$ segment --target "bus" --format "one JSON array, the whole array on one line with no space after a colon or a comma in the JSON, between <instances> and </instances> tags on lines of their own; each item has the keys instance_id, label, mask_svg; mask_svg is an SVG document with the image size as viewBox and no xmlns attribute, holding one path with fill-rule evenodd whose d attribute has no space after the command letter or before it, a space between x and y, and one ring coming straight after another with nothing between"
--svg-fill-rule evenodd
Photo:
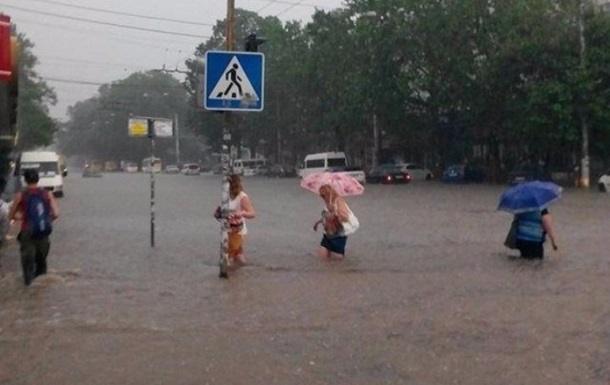
<instances>
[{"instance_id":1,"label":"bus","mask_svg":"<svg viewBox=\"0 0 610 385\"><path fill-rule=\"evenodd\" d=\"M266 159L262 158L254 158L250 159L233 159L233 172L238 175L249 176L255 175L259 167L262 167L267 165Z\"/></svg>"},{"instance_id":2,"label":"bus","mask_svg":"<svg viewBox=\"0 0 610 385\"><path fill-rule=\"evenodd\" d=\"M156 173L160 173L161 171L161 159L156 157L155 158L147 157L149 158L144 158L142 161L142 172L148 173L152 172Z\"/></svg>"}]
</instances>

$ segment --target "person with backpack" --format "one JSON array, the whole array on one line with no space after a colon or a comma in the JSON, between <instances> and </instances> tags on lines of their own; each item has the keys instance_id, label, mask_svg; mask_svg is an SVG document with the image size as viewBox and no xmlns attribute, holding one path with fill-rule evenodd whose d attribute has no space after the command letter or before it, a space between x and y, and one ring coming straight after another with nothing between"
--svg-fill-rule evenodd
<instances>
[{"instance_id":1,"label":"person with backpack","mask_svg":"<svg viewBox=\"0 0 610 385\"><path fill-rule=\"evenodd\" d=\"M52 222L58 218L59 214L58 206L51 192L38 187L39 176L36 169L26 169L23 174L27 187L16 194L11 206L8 217L12 220L21 220L21 230L17 238L20 244L20 251L24 282L26 286L30 285L35 277L47 273L47 258L50 248L49 236L52 231Z\"/></svg>"}]
</instances>

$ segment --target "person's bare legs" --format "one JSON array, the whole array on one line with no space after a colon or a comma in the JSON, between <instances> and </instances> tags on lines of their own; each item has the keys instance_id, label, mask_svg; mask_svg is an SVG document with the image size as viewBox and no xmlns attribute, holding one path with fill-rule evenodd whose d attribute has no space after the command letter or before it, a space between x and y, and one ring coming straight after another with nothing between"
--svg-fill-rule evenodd
<instances>
[{"instance_id":1,"label":"person's bare legs","mask_svg":"<svg viewBox=\"0 0 610 385\"><path fill-rule=\"evenodd\" d=\"M244 256L243 249L245 238L243 235L235 233L229 233L229 257L231 261L239 265L242 265L246 263L245 257Z\"/></svg>"},{"instance_id":2,"label":"person's bare legs","mask_svg":"<svg viewBox=\"0 0 610 385\"><path fill-rule=\"evenodd\" d=\"M317 253L317 257L320 258L325 259L329 259L331 254L331 252L327 249L321 246L318 249Z\"/></svg>"}]
</instances>

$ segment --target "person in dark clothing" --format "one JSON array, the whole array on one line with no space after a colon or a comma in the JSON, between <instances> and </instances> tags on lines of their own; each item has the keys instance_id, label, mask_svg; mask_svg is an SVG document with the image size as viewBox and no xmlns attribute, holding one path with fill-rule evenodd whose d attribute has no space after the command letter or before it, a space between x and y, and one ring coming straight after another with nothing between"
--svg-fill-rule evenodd
<instances>
[{"instance_id":1,"label":"person in dark clothing","mask_svg":"<svg viewBox=\"0 0 610 385\"><path fill-rule=\"evenodd\" d=\"M17 238L20 244L21 263L22 265L24 282L26 286L30 285L35 277L42 275L47 273L47 258L50 248L50 244L49 235L38 236L32 233L32 227L28 217L28 213L27 200L32 198L35 194L42 197L42 206L39 210L47 210L51 220L56 220L59 215L58 205L51 192L38 187L39 175L35 169L28 169L24 171L24 178L27 185L23 191L17 193L10 209L8 217L12 220L21 220L21 230Z\"/></svg>"},{"instance_id":2,"label":"person in dark clothing","mask_svg":"<svg viewBox=\"0 0 610 385\"><path fill-rule=\"evenodd\" d=\"M552 217L547 209L538 210L521 213L514 215L517 222L517 238L516 245L520 252L522 258L527 259L544 259L544 244L547 234L554 250L558 250L553 224Z\"/></svg>"}]
</instances>

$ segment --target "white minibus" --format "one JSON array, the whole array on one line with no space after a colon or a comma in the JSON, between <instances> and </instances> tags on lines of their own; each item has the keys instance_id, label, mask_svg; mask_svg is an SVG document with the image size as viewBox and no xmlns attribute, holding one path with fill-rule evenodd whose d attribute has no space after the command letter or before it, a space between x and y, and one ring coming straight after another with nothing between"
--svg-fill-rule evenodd
<instances>
[{"instance_id":1,"label":"white minibus","mask_svg":"<svg viewBox=\"0 0 610 385\"><path fill-rule=\"evenodd\" d=\"M322 153L307 154L305 158L302 167L299 171L300 178L312 173L320 173L325 171L330 168L345 167L347 166L347 160L344 152L326 152Z\"/></svg>"},{"instance_id":2,"label":"white minibus","mask_svg":"<svg viewBox=\"0 0 610 385\"><path fill-rule=\"evenodd\" d=\"M62 159L56 152L50 151L29 151L21 153L19 160L18 168L20 176L23 176L23 171L27 169L37 169L39 176L38 186L52 192L56 197L64 197L64 178L68 174ZM24 180L21 184L25 185Z\"/></svg>"},{"instance_id":3,"label":"white minibus","mask_svg":"<svg viewBox=\"0 0 610 385\"><path fill-rule=\"evenodd\" d=\"M250 159L234 159L232 165L233 169L233 173L244 176L251 176L256 174L256 171L259 166L265 166L267 163L264 158L252 158Z\"/></svg>"}]
</instances>

